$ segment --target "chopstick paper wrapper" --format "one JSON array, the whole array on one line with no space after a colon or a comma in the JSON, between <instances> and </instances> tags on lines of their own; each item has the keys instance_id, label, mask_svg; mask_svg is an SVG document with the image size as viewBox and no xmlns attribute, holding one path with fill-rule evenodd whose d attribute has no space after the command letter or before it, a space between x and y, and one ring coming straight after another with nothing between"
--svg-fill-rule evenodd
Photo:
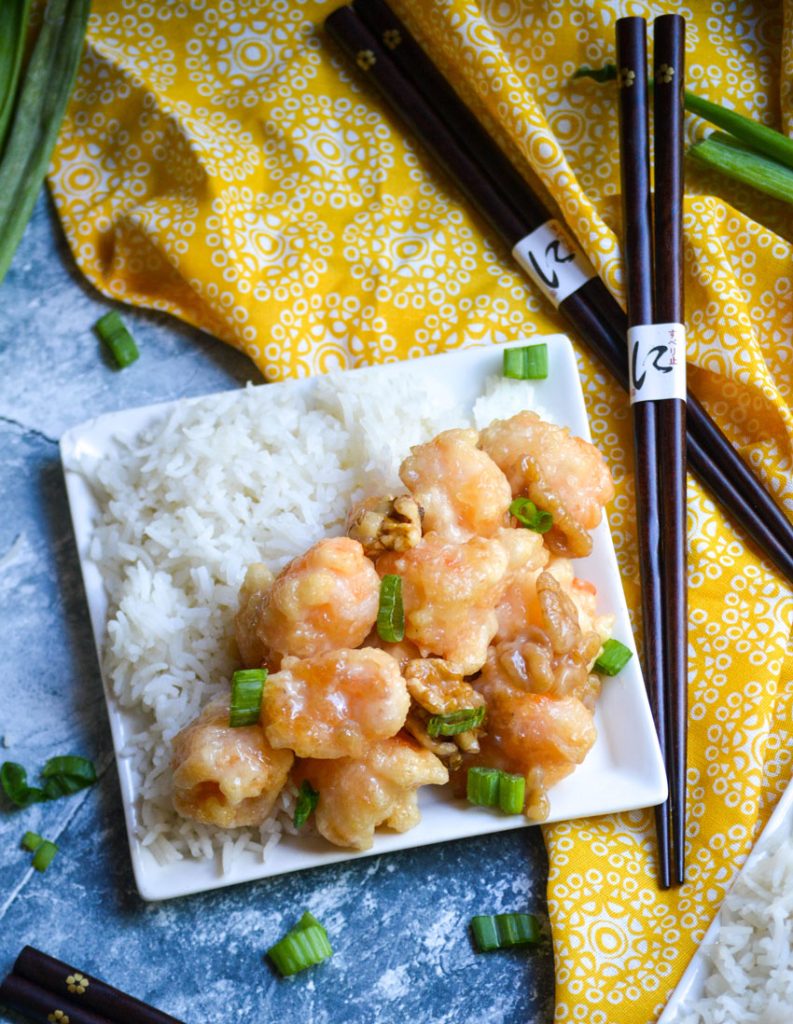
<instances>
[{"instance_id":1,"label":"chopstick paper wrapper","mask_svg":"<svg viewBox=\"0 0 793 1024\"><path fill-rule=\"evenodd\" d=\"M7 982L14 978L27 981L41 990L45 990L58 999L57 1007L67 1014L72 1024L126 1024L131 1021L137 1024L184 1024L175 1018L109 985L94 977L27 945L17 958L11 975ZM80 1018L77 1013L89 1014Z\"/></svg>"},{"instance_id":2,"label":"chopstick paper wrapper","mask_svg":"<svg viewBox=\"0 0 793 1024\"><path fill-rule=\"evenodd\" d=\"M381 0L356 0L354 8L341 6L324 21L327 31L444 169L511 250L553 218L545 204L513 169L502 179L505 158L394 15ZM694 472L788 579L793 581L793 527L694 395L688 394L688 462ZM602 281L595 275L557 304L581 339L627 391L629 387L625 315ZM566 252L562 242L549 250L543 270L550 279L573 256L586 264L571 241ZM417 50L421 64L413 66ZM477 123L476 135L471 130L471 122Z\"/></svg>"}]
</instances>

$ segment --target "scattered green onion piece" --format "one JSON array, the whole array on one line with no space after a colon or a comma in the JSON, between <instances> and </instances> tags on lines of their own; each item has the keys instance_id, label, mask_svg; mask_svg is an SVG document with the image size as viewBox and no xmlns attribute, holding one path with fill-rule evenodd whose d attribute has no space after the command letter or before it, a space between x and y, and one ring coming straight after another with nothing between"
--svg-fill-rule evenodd
<instances>
[{"instance_id":1,"label":"scattered green onion piece","mask_svg":"<svg viewBox=\"0 0 793 1024\"><path fill-rule=\"evenodd\" d=\"M479 727L485 719L485 707L483 705L478 707L461 709L457 711L444 714L434 715L427 720L427 731L431 737L444 736L452 736Z\"/></svg>"},{"instance_id":2,"label":"scattered green onion piece","mask_svg":"<svg viewBox=\"0 0 793 1024\"><path fill-rule=\"evenodd\" d=\"M236 671L233 675L229 723L232 728L257 724L260 717L263 691L268 673L268 669L249 669Z\"/></svg>"},{"instance_id":3,"label":"scattered green onion piece","mask_svg":"<svg viewBox=\"0 0 793 1024\"><path fill-rule=\"evenodd\" d=\"M304 780L301 785L296 802L293 821L295 827L300 828L303 826L315 809L319 800L319 793L315 791L308 781Z\"/></svg>"},{"instance_id":4,"label":"scattered green onion piece","mask_svg":"<svg viewBox=\"0 0 793 1024\"><path fill-rule=\"evenodd\" d=\"M616 676L632 657L632 651L616 639L609 639L605 643L601 652L594 664L595 672L609 676Z\"/></svg>"},{"instance_id":5,"label":"scattered green onion piece","mask_svg":"<svg viewBox=\"0 0 793 1024\"><path fill-rule=\"evenodd\" d=\"M35 803L47 800L48 796L42 789L29 786L27 782L27 773L24 767L16 763L6 761L0 767L0 784L8 799L18 807L25 808Z\"/></svg>"},{"instance_id":6,"label":"scattered green onion piece","mask_svg":"<svg viewBox=\"0 0 793 1024\"><path fill-rule=\"evenodd\" d=\"M388 574L383 577L381 581L377 622L377 632L380 638L387 642L400 642L404 637L404 613L401 589L402 578L398 575Z\"/></svg>"},{"instance_id":7,"label":"scattered green onion piece","mask_svg":"<svg viewBox=\"0 0 793 1024\"><path fill-rule=\"evenodd\" d=\"M34 854L32 862L33 867L39 872L43 872L48 868L58 851L58 847L50 841L45 839L41 843L37 848Z\"/></svg>"},{"instance_id":8,"label":"scattered green onion piece","mask_svg":"<svg viewBox=\"0 0 793 1024\"><path fill-rule=\"evenodd\" d=\"M35 852L42 843L43 841L42 837L35 833L28 831L22 836L21 844L23 848L31 852Z\"/></svg>"},{"instance_id":9,"label":"scattered green onion piece","mask_svg":"<svg viewBox=\"0 0 793 1024\"><path fill-rule=\"evenodd\" d=\"M536 944L540 939L539 921L533 915L525 913L509 913L493 915L475 915L471 921L471 928L478 952L487 952L521 945Z\"/></svg>"},{"instance_id":10,"label":"scattered green onion piece","mask_svg":"<svg viewBox=\"0 0 793 1024\"><path fill-rule=\"evenodd\" d=\"M81 58L91 0L48 0L39 31L26 67L19 80L13 109L0 162L0 281L4 277L40 191Z\"/></svg>"},{"instance_id":11,"label":"scattered green onion piece","mask_svg":"<svg viewBox=\"0 0 793 1024\"><path fill-rule=\"evenodd\" d=\"M300 923L268 950L268 955L280 973L284 976L292 975L321 962L331 956L333 951L324 928L310 913L306 912L301 919Z\"/></svg>"},{"instance_id":12,"label":"scattered green onion piece","mask_svg":"<svg viewBox=\"0 0 793 1024\"><path fill-rule=\"evenodd\" d=\"M100 337L110 349L119 367L124 369L139 358L139 351L131 334L116 311L111 311L103 316L95 325L96 330Z\"/></svg>"},{"instance_id":13,"label":"scattered green onion piece","mask_svg":"<svg viewBox=\"0 0 793 1024\"><path fill-rule=\"evenodd\" d=\"M695 144L688 149L688 156L707 167L719 171L740 182L747 184L764 193L788 203L793 203L793 170L766 156L755 151L722 132L716 132L703 141Z\"/></svg>"},{"instance_id":14,"label":"scattered green onion piece","mask_svg":"<svg viewBox=\"0 0 793 1024\"><path fill-rule=\"evenodd\" d=\"M499 778L498 801L498 806L503 813L512 815L522 813L525 800L526 786L526 779L520 775L508 773L502 771Z\"/></svg>"},{"instance_id":15,"label":"scattered green onion piece","mask_svg":"<svg viewBox=\"0 0 793 1024\"><path fill-rule=\"evenodd\" d=\"M548 377L548 350L545 342L525 347L505 349L503 355L503 376L508 378L524 380L531 379L544 379Z\"/></svg>"},{"instance_id":16,"label":"scattered green onion piece","mask_svg":"<svg viewBox=\"0 0 793 1024\"><path fill-rule=\"evenodd\" d=\"M495 807L498 803L500 771L494 768L478 767L473 767L468 769L467 780L467 798L469 803L480 806Z\"/></svg>"},{"instance_id":17,"label":"scattered green onion piece","mask_svg":"<svg viewBox=\"0 0 793 1024\"><path fill-rule=\"evenodd\" d=\"M45 780L43 788L48 799L55 799L75 793L94 784L98 780L93 762L86 758L74 755L67 755L50 758L42 769L41 776Z\"/></svg>"},{"instance_id":18,"label":"scattered green onion piece","mask_svg":"<svg viewBox=\"0 0 793 1024\"><path fill-rule=\"evenodd\" d=\"M525 497L520 497L513 500L509 507L509 513L514 517L525 527L541 534L547 533L553 525L553 517L551 513L538 509L534 503Z\"/></svg>"}]
</instances>

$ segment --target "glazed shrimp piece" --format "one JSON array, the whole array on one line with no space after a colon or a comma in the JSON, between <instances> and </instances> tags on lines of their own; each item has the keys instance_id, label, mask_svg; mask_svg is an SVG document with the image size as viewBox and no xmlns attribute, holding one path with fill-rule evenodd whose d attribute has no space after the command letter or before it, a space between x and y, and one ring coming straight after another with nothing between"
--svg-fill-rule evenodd
<instances>
[{"instance_id":1,"label":"glazed shrimp piece","mask_svg":"<svg viewBox=\"0 0 793 1024\"><path fill-rule=\"evenodd\" d=\"M290 748L301 757L332 758L361 755L369 743L395 735L405 722L410 702L406 684L400 673L398 662L380 649L362 648L357 650L343 649L306 659L284 658L279 672L269 677L265 686L262 707L262 721L268 741L276 748Z\"/></svg>"},{"instance_id":2,"label":"glazed shrimp piece","mask_svg":"<svg viewBox=\"0 0 793 1024\"><path fill-rule=\"evenodd\" d=\"M473 429L452 429L441 433L430 442L411 448L411 453L400 466L400 478L424 512L423 525L425 533L434 532L450 541L463 542L476 535L489 537L500 526L505 525L507 513L512 497L507 479L491 458L477 447L479 434Z\"/></svg>"},{"instance_id":3,"label":"glazed shrimp piece","mask_svg":"<svg viewBox=\"0 0 793 1024\"><path fill-rule=\"evenodd\" d=\"M501 596L496 609L498 624L497 640L513 639L521 634L529 623L540 624L540 611L536 585L538 577L548 563L549 553L543 544L542 535L524 528L506 528L498 531L496 538L506 551L509 560L507 572L504 578Z\"/></svg>"},{"instance_id":4,"label":"glazed shrimp piece","mask_svg":"<svg viewBox=\"0 0 793 1024\"><path fill-rule=\"evenodd\" d=\"M504 547L495 540L476 537L462 544L447 543L436 534L428 534L418 546L400 555L389 553L380 557L377 562L378 572L383 575L392 573L402 576L402 593L405 616L405 636L419 648L422 657L434 655L452 663L460 674L469 675L479 670L485 661L488 645L497 631L498 623L495 610L508 562Z\"/></svg>"},{"instance_id":5,"label":"glazed shrimp piece","mask_svg":"<svg viewBox=\"0 0 793 1024\"><path fill-rule=\"evenodd\" d=\"M343 647L353 648L361 644L375 622L378 610L380 581L373 564L365 555L360 543L347 537L322 540L286 566L270 585L257 586L262 570L257 566L252 567L241 590L241 607L235 621L237 643L245 666L267 665L276 669L282 656L309 657Z\"/></svg>"},{"instance_id":6,"label":"glazed shrimp piece","mask_svg":"<svg viewBox=\"0 0 793 1024\"><path fill-rule=\"evenodd\" d=\"M591 539L588 532L600 523L603 506L613 497L614 489L610 472L600 452L591 443L570 434L569 430L544 421L535 413L524 411L506 420L495 420L481 434L481 447L505 473L514 495L526 495L539 507L552 513L555 525L545 536L547 545L556 553L579 557L591 552Z\"/></svg>"},{"instance_id":7,"label":"glazed shrimp piece","mask_svg":"<svg viewBox=\"0 0 793 1024\"><path fill-rule=\"evenodd\" d=\"M334 760L308 760L300 764L295 774L295 781L307 780L320 795L316 813L316 824L320 833L334 845L364 850L372 847L375 827L382 824L402 833L418 824L420 817L417 804L417 789L424 785L442 785L448 781L448 771L437 757L429 751L421 748L409 738L400 735L374 744L359 759L345 758Z\"/></svg>"},{"instance_id":8,"label":"glazed shrimp piece","mask_svg":"<svg viewBox=\"0 0 793 1024\"><path fill-rule=\"evenodd\" d=\"M173 804L179 814L197 821L226 828L260 824L269 814L285 784L294 759L291 750L274 750L266 740L260 724L233 728L229 724L229 700L221 697L207 705L199 717L180 732L173 740Z\"/></svg>"}]
</instances>

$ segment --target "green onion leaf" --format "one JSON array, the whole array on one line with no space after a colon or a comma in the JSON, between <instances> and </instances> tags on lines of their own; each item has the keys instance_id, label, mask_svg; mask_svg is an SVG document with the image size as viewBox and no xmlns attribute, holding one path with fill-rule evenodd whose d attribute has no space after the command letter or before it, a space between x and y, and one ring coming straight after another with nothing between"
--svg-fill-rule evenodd
<instances>
[{"instance_id":1,"label":"green onion leaf","mask_svg":"<svg viewBox=\"0 0 793 1024\"><path fill-rule=\"evenodd\" d=\"M540 939L540 929L538 920L534 915L523 913L509 913L493 915L475 915L470 922L476 947L479 952L484 952L513 947L519 945L536 944Z\"/></svg>"},{"instance_id":2,"label":"green onion leaf","mask_svg":"<svg viewBox=\"0 0 793 1024\"><path fill-rule=\"evenodd\" d=\"M455 735L479 727L485 719L485 705L474 708L467 708L444 714L434 715L427 720L427 731L431 737Z\"/></svg>"},{"instance_id":3,"label":"green onion leaf","mask_svg":"<svg viewBox=\"0 0 793 1024\"><path fill-rule=\"evenodd\" d=\"M324 928L310 913L306 912L302 917L299 924L268 950L267 954L283 977L291 975L317 964L331 956L333 951Z\"/></svg>"},{"instance_id":4,"label":"green onion leaf","mask_svg":"<svg viewBox=\"0 0 793 1024\"><path fill-rule=\"evenodd\" d=\"M43 841L42 837L35 833L28 831L22 836L21 844L23 848L31 852L35 852L42 843Z\"/></svg>"},{"instance_id":5,"label":"green onion leaf","mask_svg":"<svg viewBox=\"0 0 793 1024\"><path fill-rule=\"evenodd\" d=\"M58 847L50 841L45 839L41 843L36 850L33 857L32 862L33 867L39 872L43 872L48 868L58 851Z\"/></svg>"},{"instance_id":6,"label":"green onion leaf","mask_svg":"<svg viewBox=\"0 0 793 1024\"><path fill-rule=\"evenodd\" d=\"M605 643L600 654L594 664L594 671L607 676L616 676L633 656L629 648L616 639L609 639Z\"/></svg>"},{"instance_id":7,"label":"green onion leaf","mask_svg":"<svg viewBox=\"0 0 793 1024\"><path fill-rule=\"evenodd\" d=\"M263 692L268 673L268 669L249 669L237 671L233 674L229 723L231 727L237 727L257 724L260 717Z\"/></svg>"},{"instance_id":8,"label":"green onion leaf","mask_svg":"<svg viewBox=\"0 0 793 1024\"><path fill-rule=\"evenodd\" d=\"M505 349L503 355L503 376L508 378L525 380L530 379L545 379L548 375L548 353L547 344L541 343L525 347Z\"/></svg>"},{"instance_id":9,"label":"green onion leaf","mask_svg":"<svg viewBox=\"0 0 793 1024\"><path fill-rule=\"evenodd\" d=\"M703 141L690 147L687 155L702 164L723 173L764 193L786 202L793 203L793 170L755 151L722 132L716 132Z\"/></svg>"},{"instance_id":10,"label":"green onion leaf","mask_svg":"<svg viewBox=\"0 0 793 1024\"><path fill-rule=\"evenodd\" d=\"M319 793L315 791L308 781L304 780L301 785L295 807L293 822L296 828L301 828L306 822L317 806L319 799Z\"/></svg>"},{"instance_id":11,"label":"green onion leaf","mask_svg":"<svg viewBox=\"0 0 793 1024\"><path fill-rule=\"evenodd\" d=\"M96 769L90 760L79 756L68 755L50 758L45 765L40 775L45 780L43 788L47 799L55 799L75 793L94 784L97 780Z\"/></svg>"},{"instance_id":12,"label":"green onion leaf","mask_svg":"<svg viewBox=\"0 0 793 1024\"><path fill-rule=\"evenodd\" d=\"M473 805L495 807L498 803L500 771L494 768L478 767L473 767L468 769L467 778L467 800Z\"/></svg>"},{"instance_id":13,"label":"green onion leaf","mask_svg":"<svg viewBox=\"0 0 793 1024\"><path fill-rule=\"evenodd\" d=\"M498 805L503 813L512 815L522 813L525 800L526 786L526 779L520 775L507 773L502 771L500 775L498 797Z\"/></svg>"},{"instance_id":14,"label":"green onion leaf","mask_svg":"<svg viewBox=\"0 0 793 1024\"><path fill-rule=\"evenodd\" d=\"M553 525L553 517L551 513L538 509L534 503L525 497L520 497L513 500L509 507L509 513L514 517L525 527L541 534L547 533Z\"/></svg>"},{"instance_id":15,"label":"green onion leaf","mask_svg":"<svg viewBox=\"0 0 793 1024\"><path fill-rule=\"evenodd\" d=\"M377 631L380 638L387 642L400 642L404 637L405 628L400 575L384 575L381 581L378 616L377 617Z\"/></svg>"},{"instance_id":16,"label":"green onion leaf","mask_svg":"<svg viewBox=\"0 0 793 1024\"><path fill-rule=\"evenodd\" d=\"M30 12L31 0L4 0L0 5L0 154L2 153L3 145L17 94L17 89L25 48Z\"/></svg>"},{"instance_id":17,"label":"green onion leaf","mask_svg":"<svg viewBox=\"0 0 793 1024\"><path fill-rule=\"evenodd\" d=\"M0 768L0 784L8 799L18 807L25 808L35 803L50 799L42 789L29 786L27 782L27 773L23 766L13 762L4 762Z\"/></svg>"},{"instance_id":18,"label":"green onion leaf","mask_svg":"<svg viewBox=\"0 0 793 1024\"><path fill-rule=\"evenodd\" d=\"M606 63L601 69L593 69L585 65L578 68L572 76L573 80L580 78L590 78L600 83L608 82L616 79L617 75L617 69L615 64L611 63Z\"/></svg>"},{"instance_id":19,"label":"green onion leaf","mask_svg":"<svg viewBox=\"0 0 793 1024\"><path fill-rule=\"evenodd\" d=\"M116 311L111 311L103 316L94 326L100 337L110 349L119 367L125 368L139 358L139 351L132 336Z\"/></svg>"}]
</instances>

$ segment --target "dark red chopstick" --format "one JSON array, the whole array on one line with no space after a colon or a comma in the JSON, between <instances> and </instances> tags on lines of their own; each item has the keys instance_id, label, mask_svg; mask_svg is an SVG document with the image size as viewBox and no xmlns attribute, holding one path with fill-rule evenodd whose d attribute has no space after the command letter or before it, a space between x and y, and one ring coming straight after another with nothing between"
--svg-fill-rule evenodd
<instances>
[{"instance_id":1,"label":"dark red chopstick","mask_svg":"<svg viewBox=\"0 0 793 1024\"><path fill-rule=\"evenodd\" d=\"M667 525L663 537L664 636L667 710L666 719L667 737L666 763L670 789L673 881L681 885L685 880L686 789L688 703L687 698L688 638L686 551L686 401L672 398L658 404L656 411L658 441L664 454L661 482ZM654 208L654 317L656 323L684 324L683 274L683 96L685 64L685 19L676 14L667 14L654 19L654 167L655 173ZM685 348L679 356L685 368Z\"/></svg>"},{"instance_id":2,"label":"dark red chopstick","mask_svg":"<svg viewBox=\"0 0 793 1024\"><path fill-rule=\"evenodd\" d=\"M397 68L395 55L382 41L384 31L397 31L403 43L410 39L406 27L392 14L389 24L370 31L350 7L341 7L326 19L326 29L354 63L363 52L371 53L376 62L358 64L385 100L402 118L509 247L553 216L524 179L510 175L510 183L499 184L499 169L504 159L495 143L480 128L474 145L465 145L471 114L446 84L442 117L434 113L439 73L422 52L423 62L417 69L405 58ZM786 578L793 581L793 526L693 394L688 396L688 460L690 468ZM559 308L581 339L627 391L626 316L600 279L594 277L559 303ZM384 0L355 0L355 10L368 14L370 7L387 10ZM428 63L433 74L424 74ZM417 114L419 107L425 108L420 118ZM421 51L413 40L410 45Z\"/></svg>"},{"instance_id":3,"label":"dark red chopstick","mask_svg":"<svg viewBox=\"0 0 793 1024\"><path fill-rule=\"evenodd\" d=\"M651 207L646 34L646 21L639 17L625 17L616 21L619 111L619 130L623 223L624 256L627 290L627 315L630 329L653 323L653 240ZM639 399L634 385L632 395L637 525L644 635L644 677L662 751L666 752L666 685L663 577L663 533L668 523L659 469L661 451L658 437L656 413L659 402ZM668 801L655 808L660 886L667 889L671 883ZM640 380L636 356L632 384ZM629 330L629 345L634 343Z\"/></svg>"},{"instance_id":4,"label":"dark red chopstick","mask_svg":"<svg viewBox=\"0 0 793 1024\"><path fill-rule=\"evenodd\" d=\"M83 970L78 969L27 945L18 956L11 974L0 987L0 1001L36 1020L36 1007L49 1005L48 1014L58 1009L69 1018L72 1024L126 1024L133 1021L137 1024L183 1024L179 1020L108 984ZM43 1020L51 1019L44 1015Z\"/></svg>"}]
</instances>

